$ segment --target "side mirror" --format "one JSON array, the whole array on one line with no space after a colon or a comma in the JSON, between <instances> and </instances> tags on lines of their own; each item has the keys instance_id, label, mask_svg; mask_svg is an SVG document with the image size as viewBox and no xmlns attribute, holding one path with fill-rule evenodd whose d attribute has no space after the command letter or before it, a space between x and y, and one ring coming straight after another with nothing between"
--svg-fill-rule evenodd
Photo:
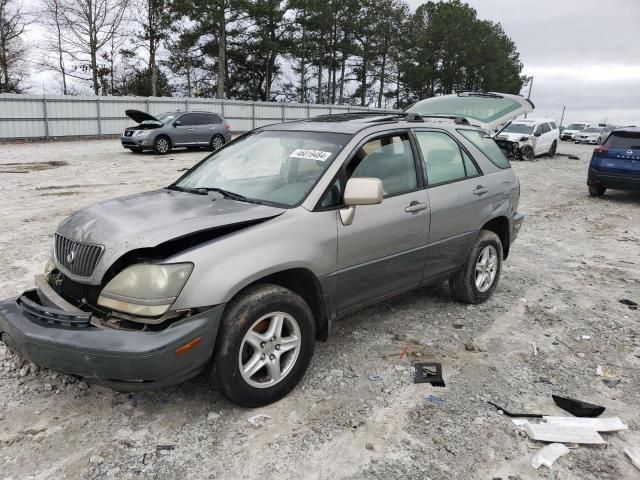
<instances>
[{"instance_id":1,"label":"side mirror","mask_svg":"<svg viewBox=\"0 0 640 480\"><path fill-rule=\"evenodd\" d=\"M358 205L372 205L381 203L384 195L382 181L377 178L353 178L348 180L345 188L344 197L345 208L340 211L341 218L343 225L350 225L353 221L355 214L355 207Z\"/></svg>"},{"instance_id":2,"label":"side mirror","mask_svg":"<svg viewBox=\"0 0 640 480\"><path fill-rule=\"evenodd\" d=\"M182 125L182 122L180 120L176 120L175 122L174 120L173 126L176 127Z\"/></svg>"}]
</instances>

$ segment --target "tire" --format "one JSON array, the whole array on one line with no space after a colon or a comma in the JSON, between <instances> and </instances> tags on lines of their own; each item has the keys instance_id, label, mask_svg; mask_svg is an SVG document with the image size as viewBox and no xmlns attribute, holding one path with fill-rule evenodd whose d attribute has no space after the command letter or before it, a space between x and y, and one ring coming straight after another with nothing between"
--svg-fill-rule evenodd
<instances>
[{"instance_id":1,"label":"tire","mask_svg":"<svg viewBox=\"0 0 640 480\"><path fill-rule=\"evenodd\" d=\"M548 153L548 157L552 158L555 156L557 149L557 143L555 140L552 144Z\"/></svg>"},{"instance_id":2,"label":"tire","mask_svg":"<svg viewBox=\"0 0 640 480\"><path fill-rule=\"evenodd\" d=\"M160 135L154 139L153 148L154 153L159 155L163 155L169 152L171 148L171 142L169 138L165 135Z\"/></svg>"},{"instance_id":3,"label":"tire","mask_svg":"<svg viewBox=\"0 0 640 480\"><path fill-rule=\"evenodd\" d=\"M211 140L209 146L210 150L213 151L217 150L222 147L225 143L225 138L221 135L214 135Z\"/></svg>"},{"instance_id":4,"label":"tire","mask_svg":"<svg viewBox=\"0 0 640 480\"><path fill-rule=\"evenodd\" d=\"M602 139L600 136L597 140L597 145L601 145L602 143Z\"/></svg>"},{"instance_id":5,"label":"tire","mask_svg":"<svg viewBox=\"0 0 640 480\"><path fill-rule=\"evenodd\" d=\"M297 294L283 287L270 284L262 284L251 287L230 303L224 314L218 335L209 374L214 385L218 387L223 395L232 402L242 407L260 407L274 402L286 396L299 382L308 368L315 347L315 324L313 315L307 303ZM275 341L269 341L264 335L277 325L277 317L282 319L281 335L274 334ZM242 373L242 365L248 368L255 357L254 365L263 364L253 372ZM283 375L275 383L273 374L276 368ZM293 347L283 352L283 345L288 345Z\"/></svg>"},{"instance_id":6,"label":"tire","mask_svg":"<svg viewBox=\"0 0 640 480\"><path fill-rule=\"evenodd\" d=\"M449 281L450 288L454 297L462 302L472 304L478 304L484 302L491 296L499 281L503 259L503 247L499 238L494 232L482 229L479 235L469 254L466 262L462 269L452 277ZM478 279L477 268L485 268L482 264L484 260L490 260L492 252L494 256L493 270L490 267L491 262L488 263L489 270L485 270L490 277L493 277L488 284L481 282L478 286Z\"/></svg>"},{"instance_id":7,"label":"tire","mask_svg":"<svg viewBox=\"0 0 640 480\"><path fill-rule=\"evenodd\" d=\"M526 145L521 148L520 153L521 151L521 159L523 160L527 160L529 161L534 159L535 158L535 154L533 149L530 145Z\"/></svg>"},{"instance_id":8,"label":"tire","mask_svg":"<svg viewBox=\"0 0 640 480\"><path fill-rule=\"evenodd\" d=\"M588 186L590 196L594 197L598 197L603 196L606 190L606 187L590 185L589 188Z\"/></svg>"}]
</instances>

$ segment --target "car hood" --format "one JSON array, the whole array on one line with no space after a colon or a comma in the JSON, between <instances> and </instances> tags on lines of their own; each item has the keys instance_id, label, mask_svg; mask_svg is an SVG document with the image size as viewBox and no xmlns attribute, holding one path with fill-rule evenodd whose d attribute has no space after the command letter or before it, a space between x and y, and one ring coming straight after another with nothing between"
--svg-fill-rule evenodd
<instances>
[{"instance_id":1,"label":"car hood","mask_svg":"<svg viewBox=\"0 0 640 480\"><path fill-rule=\"evenodd\" d=\"M513 142L520 142L521 138L527 137L527 140L528 139L532 138L530 134L517 133L513 132L506 132L502 131L495 137L496 139L512 141Z\"/></svg>"},{"instance_id":2,"label":"car hood","mask_svg":"<svg viewBox=\"0 0 640 480\"><path fill-rule=\"evenodd\" d=\"M131 109L127 109L129 110L125 110L125 114L130 118L136 122L141 123L144 121L153 121L162 124L162 122L152 115L148 113L137 110Z\"/></svg>"},{"instance_id":3,"label":"car hood","mask_svg":"<svg viewBox=\"0 0 640 480\"><path fill-rule=\"evenodd\" d=\"M114 199L99 203L74 213L59 225L57 233L69 239L79 242L104 246L104 252L91 278L81 280L89 283L98 284L106 271L119 257L132 250L155 247L166 242L225 227L235 226L239 228L272 218L283 213L285 209L222 198L216 199L212 196L162 189ZM67 271L56 261L57 266L63 270L68 276L77 279Z\"/></svg>"},{"instance_id":4,"label":"car hood","mask_svg":"<svg viewBox=\"0 0 640 480\"><path fill-rule=\"evenodd\" d=\"M531 101L518 95L489 92L461 92L453 94L438 96L419 101L406 110L424 116L450 116L463 117L472 125L478 126L490 133L494 133L506 124L519 116L532 111L535 107Z\"/></svg>"}]
</instances>

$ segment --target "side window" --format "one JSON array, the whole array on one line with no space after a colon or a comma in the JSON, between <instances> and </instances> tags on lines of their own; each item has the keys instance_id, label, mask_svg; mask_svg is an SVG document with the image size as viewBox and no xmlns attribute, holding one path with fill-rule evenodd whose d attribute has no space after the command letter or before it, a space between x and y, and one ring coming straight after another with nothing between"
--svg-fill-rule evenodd
<instances>
[{"instance_id":1,"label":"side window","mask_svg":"<svg viewBox=\"0 0 640 480\"><path fill-rule=\"evenodd\" d=\"M359 149L347 167L348 178L364 178L368 177L379 178L382 182L385 196L394 195L412 191L417 188L417 180L414 160L409 139L406 134L378 138L368 142Z\"/></svg>"},{"instance_id":2,"label":"side window","mask_svg":"<svg viewBox=\"0 0 640 480\"><path fill-rule=\"evenodd\" d=\"M550 122L551 129L554 130L558 128L555 122Z\"/></svg>"},{"instance_id":3,"label":"side window","mask_svg":"<svg viewBox=\"0 0 640 480\"><path fill-rule=\"evenodd\" d=\"M542 134L543 132L543 130L542 123L535 128L534 134Z\"/></svg>"},{"instance_id":4,"label":"side window","mask_svg":"<svg viewBox=\"0 0 640 480\"><path fill-rule=\"evenodd\" d=\"M206 114L205 116L204 114L205 120L205 124L220 124L222 123L222 119L217 115L213 114Z\"/></svg>"},{"instance_id":5,"label":"side window","mask_svg":"<svg viewBox=\"0 0 640 480\"><path fill-rule=\"evenodd\" d=\"M481 175L477 167L473 161L465 151L462 151L462 154L467 175L467 177L473 177Z\"/></svg>"},{"instance_id":6,"label":"side window","mask_svg":"<svg viewBox=\"0 0 640 480\"><path fill-rule=\"evenodd\" d=\"M181 123L182 126L190 126L197 125L198 123L198 115L196 114L184 114L178 119Z\"/></svg>"},{"instance_id":7,"label":"side window","mask_svg":"<svg viewBox=\"0 0 640 480\"><path fill-rule=\"evenodd\" d=\"M427 179L430 185L438 184L462 179L466 178L465 160L463 158L460 147L453 139L444 133L434 132L419 132L415 132L422 154L425 164L427 175ZM469 163L473 164L469 158ZM475 172L477 175L477 168Z\"/></svg>"},{"instance_id":8,"label":"side window","mask_svg":"<svg viewBox=\"0 0 640 480\"><path fill-rule=\"evenodd\" d=\"M551 131L551 129L548 123L544 123L541 125L542 129L542 134L547 133Z\"/></svg>"}]
</instances>

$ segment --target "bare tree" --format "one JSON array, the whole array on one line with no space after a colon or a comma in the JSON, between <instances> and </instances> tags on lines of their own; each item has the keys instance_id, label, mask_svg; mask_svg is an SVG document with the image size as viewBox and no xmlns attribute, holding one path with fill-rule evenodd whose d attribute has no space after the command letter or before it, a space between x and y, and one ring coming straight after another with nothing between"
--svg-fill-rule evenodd
<instances>
[{"instance_id":1,"label":"bare tree","mask_svg":"<svg viewBox=\"0 0 640 480\"><path fill-rule=\"evenodd\" d=\"M43 0L43 12L39 19L41 24L45 27L47 34L44 40L42 61L38 62L47 69L55 71L61 75L63 94L68 95L68 89L67 78L69 74L66 62L69 57L66 43L63 41L66 36L64 20L62 14L62 0Z\"/></svg>"},{"instance_id":2,"label":"bare tree","mask_svg":"<svg viewBox=\"0 0 640 480\"><path fill-rule=\"evenodd\" d=\"M0 0L0 93L20 93L22 89L20 86L24 73L24 65L27 48L21 37L28 23L24 15L21 10L21 6L16 4L13 0Z\"/></svg>"},{"instance_id":3,"label":"bare tree","mask_svg":"<svg viewBox=\"0 0 640 480\"><path fill-rule=\"evenodd\" d=\"M61 4L60 14L64 22L65 29L68 33L66 39L69 53L73 60L80 63L89 62L88 68L80 66L81 71L86 71L90 73L94 92L97 96L101 90L99 81L100 71L99 59L101 49L111 42L114 37L118 35L129 0L59 0Z\"/></svg>"}]
</instances>

